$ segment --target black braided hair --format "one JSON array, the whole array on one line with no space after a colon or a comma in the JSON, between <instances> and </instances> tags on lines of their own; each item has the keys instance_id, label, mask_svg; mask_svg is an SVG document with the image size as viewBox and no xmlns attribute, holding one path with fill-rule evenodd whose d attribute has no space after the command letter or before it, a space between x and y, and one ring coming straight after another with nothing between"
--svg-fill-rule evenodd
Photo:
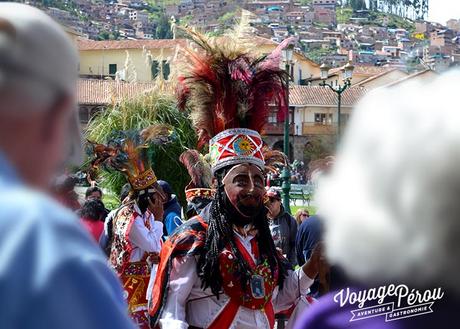
<instances>
[{"instance_id":1,"label":"black braided hair","mask_svg":"<svg viewBox=\"0 0 460 329\"><path fill-rule=\"evenodd\" d=\"M213 294L218 297L222 290L222 278L219 267L219 256L226 245L230 246L231 251L235 256L236 268L239 275L242 287L247 287L250 277L251 270L249 265L244 259L237 247L234 241L234 234L231 217L225 205L225 192L222 180L225 175L226 171L224 170L216 173L218 185L217 192L214 199L211 204L209 220L205 244L197 264L198 270L198 276L202 279L202 289L210 287ZM265 208L254 218L253 223L258 232L258 236L257 240L260 253L262 258L267 260L272 272L272 274L278 266L278 285L282 288L284 280L287 274L287 268L281 258L275 247L274 242L269 227Z\"/></svg>"}]
</instances>

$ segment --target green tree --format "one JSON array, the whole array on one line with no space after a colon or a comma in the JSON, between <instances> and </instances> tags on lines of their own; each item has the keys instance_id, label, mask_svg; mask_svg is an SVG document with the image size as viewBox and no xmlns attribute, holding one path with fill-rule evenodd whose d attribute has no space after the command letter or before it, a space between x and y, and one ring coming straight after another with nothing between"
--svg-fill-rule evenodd
<instances>
[{"instance_id":1,"label":"green tree","mask_svg":"<svg viewBox=\"0 0 460 329\"><path fill-rule=\"evenodd\" d=\"M103 31L99 32L99 33L97 37L98 40L109 40L110 38L110 33L107 31Z\"/></svg>"},{"instance_id":2,"label":"green tree","mask_svg":"<svg viewBox=\"0 0 460 329\"><path fill-rule=\"evenodd\" d=\"M172 39L173 35L171 30L171 26L168 18L163 14L157 22L156 33L155 35L156 39Z\"/></svg>"},{"instance_id":3,"label":"green tree","mask_svg":"<svg viewBox=\"0 0 460 329\"><path fill-rule=\"evenodd\" d=\"M178 22L180 25L185 26L189 25L193 18L193 16L191 15L187 15L182 17L178 20Z\"/></svg>"},{"instance_id":4,"label":"green tree","mask_svg":"<svg viewBox=\"0 0 460 329\"><path fill-rule=\"evenodd\" d=\"M217 20L221 26L230 26L234 25L236 12L235 11L233 12L228 12L219 17Z\"/></svg>"},{"instance_id":5,"label":"green tree","mask_svg":"<svg viewBox=\"0 0 460 329\"><path fill-rule=\"evenodd\" d=\"M126 100L110 106L90 121L86 134L87 139L104 144L114 131L125 130L139 130L156 123L167 124L174 128L173 141L168 144L159 146L155 145L151 146L149 150L155 173L161 179L168 181L183 204L185 204L184 189L190 179L186 170L178 161L179 156L186 148L196 148L197 142L197 137L187 113L182 112L177 109L175 98L172 94L158 88L151 92L134 99ZM117 196L126 180L122 174L117 172L100 171L100 185L108 190Z\"/></svg>"}]
</instances>

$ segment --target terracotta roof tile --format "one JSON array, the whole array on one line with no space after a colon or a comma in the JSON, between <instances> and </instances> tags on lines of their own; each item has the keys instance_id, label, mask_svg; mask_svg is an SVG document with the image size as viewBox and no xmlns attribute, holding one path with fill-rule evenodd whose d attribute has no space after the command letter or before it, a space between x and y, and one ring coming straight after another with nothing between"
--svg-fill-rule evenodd
<instances>
[{"instance_id":1,"label":"terracotta roof tile","mask_svg":"<svg viewBox=\"0 0 460 329\"><path fill-rule=\"evenodd\" d=\"M154 82L135 82L133 83L119 82L111 80L80 79L78 82L77 94L78 104L105 105L110 104L114 101L118 101L135 97L154 88L155 84Z\"/></svg>"},{"instance_id":2,"label":"terracotta roof tile","mask_svg":"<svg viewBox=\"0 0 460 329\"><path fill-rule=\"evenodd\" d=\"M327 87L313 86L300 86L296 85L290 87L290 105L295 106L317 105L320 106L337 106L338 102L337 94L335 93ZM342 94L342 106L353 106L367 93L367 89L359 87L351 87Z\"/></svg>"},{"instance_id":3,"label":"terracotta roof tile","mask_svg":"<svg viewBox=\"0 0 460 329\"><path fill-rule=\"evenodd\" d=\"M129 83L110 80L80 79L78 82L78 88L77 95L79 104L98 105L107 105L120 100L132 98L151 90L155 87L155 82L139 82ZM290 105L295 106L315 106L337 106L337 95L328 88L316 86L300 86L296 85L290 87ZM342 104L345 106L353 106L366 94L367 89L359 87L352 87L344 92L342 96Z\"/></svg>"},{"instance_id":4,"label":"terracotta roof tile","mask_svg":"<svg viewBox=\"0 0 460 329\"><path fill-rule=\"evenodd\" d=\"M177 46L186 46L186 39L174 39L142 40L119 40L101 41L97 41L79 38L77 40L77 46L80 51L94 50L111 49L141 49L144 47L147 49L152 49L173 48Z\"/></svg>"}]
</instances>

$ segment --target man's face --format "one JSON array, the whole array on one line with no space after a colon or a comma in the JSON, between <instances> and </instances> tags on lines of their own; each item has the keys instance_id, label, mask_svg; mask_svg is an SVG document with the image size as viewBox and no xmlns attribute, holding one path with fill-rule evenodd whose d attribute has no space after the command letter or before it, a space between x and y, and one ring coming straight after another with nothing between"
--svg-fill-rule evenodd
<instances>
[{"instance_id":1,"label":"man's face","mask_svg":"<svg viewBox=\"0 0 460 329\"><path fill-rule=\"evenodd\" d=\"M279 199L275 198L269 198L268 205L267 203L267 208L269 212L269 216L272 218L273 218L277 217L280 212L281 208L281 202Z\"/></svg>"},{"instance_id":2,"label":"man's face","mask_svg":"<svg viewBox=\"0 0 460 329\"><path fill-rule=\"evenodd\" d=\"M241 215L248 218L257 215L263 206L263 197L265 193L264 184L264 177L262 171L257 166L250 164L242 164L232 168L223 179L224 189L227 196L230 202Z\"/></svg>"}]
</instances>

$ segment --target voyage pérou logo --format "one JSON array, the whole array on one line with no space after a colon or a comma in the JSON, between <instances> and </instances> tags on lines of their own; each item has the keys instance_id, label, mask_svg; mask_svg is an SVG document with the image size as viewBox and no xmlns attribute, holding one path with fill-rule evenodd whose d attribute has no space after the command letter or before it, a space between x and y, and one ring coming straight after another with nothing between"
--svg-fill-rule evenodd
<instances>
[{"instance_id":1,"label":"voyage p\u00e9rou logo","mask_svg":"<svg viewBox=\"0 0 460 329\"><path fill-rule=\"evenodd\" d=\"M402 284L398 285L391 284L391 285L359 291L354 291L349 288L343 289L334 296L334 301L342 307L346 305L357 305L357 309L351 311L352 316L350 322L381 316L385 316L385 322L432 313L432 307L435 301L439 300L445 295L441 288L436 288L429 290L420 291L416 289L411 289L406 285Z\"/></svg>"}]
</instances>

